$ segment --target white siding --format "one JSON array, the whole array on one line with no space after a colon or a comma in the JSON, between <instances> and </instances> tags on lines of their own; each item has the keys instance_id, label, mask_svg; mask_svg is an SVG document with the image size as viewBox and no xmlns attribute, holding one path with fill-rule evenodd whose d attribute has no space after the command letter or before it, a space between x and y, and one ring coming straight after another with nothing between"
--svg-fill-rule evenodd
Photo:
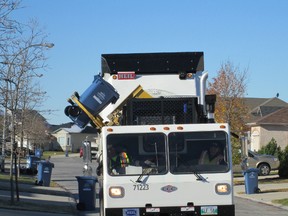
<instances>
[{"instance_id":1,"label":"white siding","mask_svg":"<svg viewBox=\"0 0 288 216\"><path fill-rule=\"evenodd\" d=\"M263 146L267 145L271 140L273 137L276 141L278 146L280 146L282 150L288 145L288 127L283 126L279 125L264 125L260 126L257 126L251 127L251 150L255 150L257 151Z\"/></svg>"}]
</instances>

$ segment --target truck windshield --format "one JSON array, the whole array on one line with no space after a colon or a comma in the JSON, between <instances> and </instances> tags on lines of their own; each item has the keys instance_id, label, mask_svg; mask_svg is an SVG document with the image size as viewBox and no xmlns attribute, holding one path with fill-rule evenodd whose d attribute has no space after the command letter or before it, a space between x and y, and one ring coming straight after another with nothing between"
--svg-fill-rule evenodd
<instances>
[{"instance_id":1,"label":"truck windshield","mask_svg":"<svg viewBox=\"0 0 288 216\"><path fill-rule=\"evenodd\" d=\"M228 155L227 134L222 131L218 131L206 132L174 132L169 134L168 137L163 133L151 133L129 134L111 134L107 136L107 170L110 175L151 175L164 174L169 171L173 174L193 174L215 172L226 172L229 170Z\"/></svg>"},{"instance_id":2,"label":"truck windshield","mask_svg":"<svg viewBox=\"0 0 288 216\"><path fill-rule=\"evenodd\" d=\"M161 133L146 134L112 134L107 137L107 161L108 173L111 175L136 175L147 174L151 175L156 174L162 174L167 172L167 155L165 134Z\"/></svg>"},{"instance_id":3,"label":"truck windshield","mask_svg":"<svg viewBox=\"0 0 288 216\"><path fill-rule=\"evenodd\" d=\"M225 172L229 170L228 157L227 153L228 151L227 138L227 134L222 131L216 131L210 132L204 131L206 132L184 132L170 133L168 137L169 149L169 158L170 170L172 174L194 173Z\"/></svg>"}]
</instances>

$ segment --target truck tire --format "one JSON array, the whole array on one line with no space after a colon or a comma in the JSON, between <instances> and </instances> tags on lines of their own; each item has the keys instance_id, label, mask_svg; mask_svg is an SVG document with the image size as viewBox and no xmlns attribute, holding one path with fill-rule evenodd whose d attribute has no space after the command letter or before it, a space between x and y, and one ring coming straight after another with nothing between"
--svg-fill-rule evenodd
<instances>
[{"instance_id":1,"label":"truck tire","mask_svg":"<svg viewBox=\"0 0 288 216\"><path fill-rule=\"evenodd\" d=\"M264 176L269 175L271 170L269 165L265 163L261 164L258 166L259 171L259 175Z\"/></svg>"}]
</instances>

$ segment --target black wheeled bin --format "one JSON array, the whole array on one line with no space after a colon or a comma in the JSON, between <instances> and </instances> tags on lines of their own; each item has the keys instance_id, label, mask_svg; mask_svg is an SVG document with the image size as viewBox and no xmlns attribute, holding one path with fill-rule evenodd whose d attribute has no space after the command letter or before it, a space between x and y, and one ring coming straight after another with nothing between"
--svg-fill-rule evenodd
<instances>
[{"instance_id":1,"label":"black wheeled bin","mask_svg":"<svg viewBox=\"0 0 288 216\"><path fill-rule=\"evenodd\" d=\"M80 210L93 210L95 209L96 199L96 190L95 186L97 181L96 177L92 176L76 176L78 182L79 202L77 205L77 209Z\"/></svg>"},{"instance_id":2,"label":"black wheeled bin","mask_svg":"<svg viewBox=\"0 0 288 216\"><path fill-rule=\"evenodd\" d=\"M244 171L245 185L245 190L246 194L252 194L257 193L261 190L258 187L258 177L259 169L255 168L250 168Z\"/></svg>"},{"instance_id":3,"label":"black wheeled bin","mask_svg":"<svg viewBox=\"0 0 288 216\"><path fill-rule=\"evenodd\" d=\"M38 170L38 177L36 183L38 185L45 186L49 187L50 185L51 180L52 168L54 168L54 164L48 161L39 161L38 164L37 168Z\"/></svg>"}]
</instances>

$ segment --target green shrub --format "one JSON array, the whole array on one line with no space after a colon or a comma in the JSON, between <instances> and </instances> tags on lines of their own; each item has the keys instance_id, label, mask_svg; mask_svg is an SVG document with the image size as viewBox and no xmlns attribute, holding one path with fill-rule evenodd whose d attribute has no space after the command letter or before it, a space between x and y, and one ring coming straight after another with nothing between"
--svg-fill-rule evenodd
<instances>
[{"instance_id":1,"label":"green shrub","mask_svg":"<svg viewBox=\"0 0 288 216\"><path fill-rule=\"evenodd\" d=\"M280 166L278 171L279 177L284 178L288 178L288 144L283 151L281 153L280 158L279 156L280 162Z\"/></svg>"},{"instance_id":2,"label":"green shrub","mask_svg":"<svg viewBox=\"0 0 288 216\"><path fill-rule=\"evenodd\" d=\"M232 160L233 164L240 164L241 160L241 145L239 141L239 139L237 139L233 137L232 137L231 141L232 145Z\"/></svg>"},{"instance_id":3,"label":"green shrub","mask_svg":"<svg viewBox=\"0 0 288 216\"><path fill-rule=\"evenodd\" d=\"M280 146L277 146L277 142L273 137L270 142L265 146L262 147L258 152L258 153L263 154L267 154L277 156L280 162L280 165L278 171L279 177L284 178L288 178L288 144L284 150L283 149L282 151Z\"/></svg>"},{"instance_id":4,"label":"green shrub","mask_svg":"<svg viewBox=\"0 0 288 216\"><path fill-rule=\"evenodd\" d=\"M281 147L279 146L277 146L277 142L273 137L270 142L265 146L264 146L257 152L260 154L264 154L273 155L279 158L280 160L279 156L281 155Z\"/></svg>"}]
</instances>

